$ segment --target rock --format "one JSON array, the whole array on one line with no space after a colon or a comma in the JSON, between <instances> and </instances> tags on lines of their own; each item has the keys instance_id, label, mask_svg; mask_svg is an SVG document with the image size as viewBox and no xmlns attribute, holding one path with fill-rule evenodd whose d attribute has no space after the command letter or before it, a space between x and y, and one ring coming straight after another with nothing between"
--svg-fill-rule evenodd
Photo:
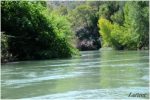
<instances>
[{"instance_id":1,"label":"rock","mask_svg":"<svg viewBox=\"0 0 150 100\"><path fill-rule=\"evenodd\" d=\"M81 51L93 50L97 50L101 48L101 43L100 39L94 40L89 40L86 39L78 41L77 48Z\"/></svg>"}]
</instances>

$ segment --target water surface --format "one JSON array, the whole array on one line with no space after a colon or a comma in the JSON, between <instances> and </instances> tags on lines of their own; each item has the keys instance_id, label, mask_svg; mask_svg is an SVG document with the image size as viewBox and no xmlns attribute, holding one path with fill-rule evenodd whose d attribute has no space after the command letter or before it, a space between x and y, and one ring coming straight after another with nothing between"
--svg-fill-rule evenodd
<instances>
[{"instance_id":1,"label":"water surface","mask_svg":"<svg viewBox=\"0 0 150 100\"><path fill-rule=\"evenodd\" d=\"M61 99L102 99L109 99L107 98L116 99L147 99L149 91L148 90L149 74L148 51L124 51L102 50L97 51L87 51L81 52L81 57L74 57L70 59L51 60L37 61L29 61L15 62L2 65L1 70L1 90L2 88L1 94L3 99ZM147 93L146 97L128 97L130 92L135 93Z\"/></svg>"}]
</instances>

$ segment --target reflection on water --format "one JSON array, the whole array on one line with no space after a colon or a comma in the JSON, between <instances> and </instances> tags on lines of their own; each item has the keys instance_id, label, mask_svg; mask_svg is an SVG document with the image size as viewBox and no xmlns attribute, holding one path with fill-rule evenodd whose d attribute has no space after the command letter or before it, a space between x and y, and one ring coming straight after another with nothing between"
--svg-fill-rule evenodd
<instances>
[{"instance_id":1,"label":"reflection on water","mask_svg":"<svg viewBox=\"0 0 150 100\"><path fill-rule=\"evenodd\" d=\"M61 98L68 99L100 99L104 98L105 99L109 98L118 99L134 98L137 99L137 97L128 97L130 92L135 93L148 93L149 72L148 71L149 67L148 62L148 51L123 51L103 50L98 51L89 51L81 52L82 57L75 57L71 59L55 60L33 61L29 61L10 63L2 65L2 73L1 71L2 77L1 83L2 93L2 98L13 99L63 99ZM148 95L145 97L148 98Z\"/></svg>"}]
</instances>

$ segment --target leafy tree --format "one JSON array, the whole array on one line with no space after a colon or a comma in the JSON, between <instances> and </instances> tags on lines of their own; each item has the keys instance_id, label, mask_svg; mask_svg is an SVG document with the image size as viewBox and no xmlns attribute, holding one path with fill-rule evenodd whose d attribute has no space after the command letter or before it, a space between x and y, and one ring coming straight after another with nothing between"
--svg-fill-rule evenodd
<instances>
[{"instance_id":1,"label":"leafy tree","mask_svg":"<svg viewBox=\"0 0 150 100\"><path fill-rule=\"evenodd\" d=\"M111 17L115 12L119 10L119 2L113 1L112 2L108 1L104 3L105 4L100 5L98 13L99 17L103 17L111 21L112 21L111 18Z\"/></svg>"},{"instance_id":2,"label":"leafy tree","mask_svg":"<svg viewBox=\"0 0 150 100\"><path fill-rule=\"evenodd\" d=\"M128 39L125 41L129 49L130 48L138 48L140 49L145 46L148 46L148 32L149 28L147 27L149 27L148 16L148 6L145 4L148 2L144 1L146 2L128 2L125 4L124 11L125 17L125 21L124 25L126 29L125 34L129 34L127 36Z\"/></svg>"},{"instance_id":3,"label":"leafy tree","mask_svg":"<svg viewBox=\"0 0 150 100\"><path fill-rule=\"evenodd\" d=\"M91 21L93 20L91 20L93 16L94 18L94 12L92 8L90 6L86 5L81 5L77 7L72 11L71 10L72 14L71 12L69 17L74 18L70 20L74 21L72 22L78 25L77 26L77 27L82 26L80 27L84 26L88 26L87 27L91 25L93 23Z\"/></svg>"},{"instance_id":4,"label":"leafy tree","mask_svg":"<svg viewBox=\"0 0 150 100\"><path fill-rule=\"evenodd\" d=\"M60 6L59 6L58 10L57 10L60 15L67 15L68 14L68 10L66 6L62 5Z\"/></svg>"},{"instance_id":5,"label":"leafy tree","mask_svg":"<svg viewBox=\"0 0 150 100\"><path fill-rule=\"evenodd\" d=\"M79 47L78 45L80 45L80 43L82 44L83 41L90 42L88 43L93 42L93 44L96 49L99 49L100 47L99 35L98 30L97 24L96 24L98 20L98 16L97 18L96 13L95 9L94 9L90 6L87 4L83 4L81 5L76 7L73 11L69 12L69 16L68 16L71 23L72 21L72 25L73 29L75 32L78 39L77 42L78 40L78 42L77 46L80 50L80 46ZM92 49L93 47L87 47L88 50ZM83 44L86 45L86 44L87 43ZM91 44L90 46L92 46Z\"/></svg>"},{"instance_id":6,"label":"leafy tree","mask_svg":"<svg viewBox=\"0 0 150 100\"><path fill-rule=\"evenodd\" d=\"M100 28L99 34L100 33L101 33L103 41L103 46L111 46L111 32L113 27L111 23L112 22L110 22L104 18L101 17L98 22L100 24L98 24Z\"/></svg>"},{"instance_id":7,"label":"leafy tree","mask_svg":"<svg viewBox=\"0 0 150 100\"><path fill-rule=\"evenodd\" d=\"M148 5L145 3L147 2L126 2L124 9L124 10L123 14L121 14L120 10L114 14L111 18L112 18L113 22L110 21L104 18L100 18L99 21L100 34L101 34L103 39L104 45L105 46L111 46L115 48L116 49L141 49L144 47L148 47L148 30L149 25L148 16ZM117 20L117 16L120 16L119 20L118 18Z\"/></svg>"},{"instance_id":8,"label":"leafy tree","mask_svg":"<svg viewBox=\"0 0 150 100\"><path fill-rule=\"evenodd\" d=\"M72 54L74 49L68 42L68 38L67 37L71 32L68 22L65 18L57 15L54 15L48 11L46 7L44 7L41 3L25 1L2 1L1 5L2 21L2 29L5 33L6 34L11 36L15 38L10 38L9 41L8 45L13 56L17 57L18 60L40 59L59 58L67 57L71 57Z\"/></svg>"},{"instance_id":9,"label":"leafy tree","mask_svg":"<svg viewBox=\"0 0 150 100\"><path fill-rule=\"evenodd\" d=\"M116 49L123 49L123 45L120 43L122 43L121 39L122 35L121 33L122 33L121 29L123 28L116 24L113 24L108 20L104 18L100 18L99 20L99 24L98 24L100 28L100 32L102 36L103 42L103 46L111 46L115 48Z\"/></svg>"},{"instance_id":10,"label":"leafy tree","mask_svg":"<svg viewBox=\"0 0 150 100\"><path fill-rule=\"evenodd\" d=\"M112 45L115 49L119 50L123 50L124 49L126 44L123 44L124 40L124 27L119 25L120 24L114 23L113 26L113 30L111 32L111 36L112 40L110 41L112 41Z\"/></svg>"},{"instance_id":11,"label":"leafy tree","mask_svg":"<svg viewBox=\"0 0 150 100\"><path fill-rule=\"evenodd\" d=\"M120 25L123 25L124 21L124 19L123 10L119 10L115 13L113 13L115 14L111 16L111 21L112 19L113 23L116 23Z\"/></svg>"}]
</instances>

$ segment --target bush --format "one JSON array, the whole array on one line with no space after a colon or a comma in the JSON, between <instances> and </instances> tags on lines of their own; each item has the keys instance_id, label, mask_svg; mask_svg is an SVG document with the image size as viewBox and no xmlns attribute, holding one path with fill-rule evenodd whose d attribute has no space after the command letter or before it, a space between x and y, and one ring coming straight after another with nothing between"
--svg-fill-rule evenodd
<instances>
[{"instance_id":1,"label":"bush","mask_svg":"<svg viewBox=\"0 0 150 100\"><path fill-rule=\"evenodd\" d=\"M100 34L102 35L103 43L104 41L103 46L111 46L115 48L116 49L142 49L147 48L149 43L148 42L149 39L148 34L149 28L148 30L149 25L148 16L148 7L147 2L138 2L132 1L134 2L126 2L123 11L125 12L117 12L111 17L113 21L113 23L112 24L109 20L102 18L99 19L99 25L98 25L100 29ZM121 17L116 17L119 16ZM123 19L125 20L122 20Z\"/></svg>"},{"instance_id":2,"label":"bush","mask_svg":"<svg viewBox=\"0 0 150 100\"><path fill-rule=\"evenodd\" d=\"M123 32L123 27L120 26L116 24L112 24L111 22L106 19L102 18L99 19L99 24L98 25L100 28L100 32L102 36L103 42L103 46L111 46L115 48L116 49L123 49L124 47L123 43L122 45L123 40L124 34L122 34Z\"/></svg>"},{"instance_id":3,"label":"bush","mask_svg":"<svg viewBox=\"0 0 150 100\"><path fill-rule=\"evenodd\" d=\"M126 29L125 34L129 34L128 35L130 41L126 41L128 48L132 48L130 49L136 48L141 49L145 47L148 47L149 37L148 38L149 32L149 23L148 19L149 15L148 16L149 10L148 12L149 5L148 7L148 2L144 1L136 1L138 2L133 1L132 2L128 2L125 4L124 11L125 21L124 26Z\"/></svg>"},{"instance_id":4,"label":"bush","mask_svg":"<svg viewBox=\"0 0 150 100\"><path fill-rule=\"evenodd\" d=\"M67 36L72 33L71 32L68 22L63 17L51 14L49 12L42 4L44 4L39 2L19 1L2 1L1 5L2 21L2 31L3 31L8 35L14 36L12 37L14 38L10 38L8 44L10 48L10 51L14 57L15 55L19 60L40 59L58 58L67 57L71 57L72 54L74 49L68 42Z\"/></svg>"},{"instance_id":5,"label":"bush","mask_svg":"<svg viewBox=\"0 0 150 100\"><path fill-rule=\"evenodd\" d=\"M98 25L100 29L99 33L101 34L103 41L103 46L108 46L112 45L111 40L112 39L111 36L111 32L113 28L112 24L110 24L112 23L107 20L103 18L100 18L98 22L99 24Z\"/></svg>"}]
</instances>

